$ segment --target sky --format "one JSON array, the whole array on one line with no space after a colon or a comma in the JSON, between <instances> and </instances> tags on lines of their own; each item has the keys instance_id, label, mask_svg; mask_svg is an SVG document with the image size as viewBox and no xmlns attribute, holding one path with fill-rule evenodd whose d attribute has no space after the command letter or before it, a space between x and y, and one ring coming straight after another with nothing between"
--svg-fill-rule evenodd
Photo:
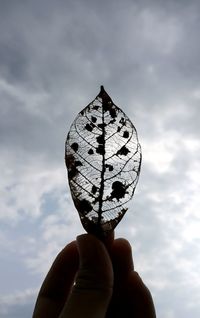
<instances>
[{"instance_id":1,"label":"sky","mask_svg":"<svg viewBox=\"0 0 200 318\"><path fill-rule=\"evenodd\" d=\"M0 0L0 169L1 173L0 198L0 318L26 318L31 316L39 288L53 260L63 247L84 232L70 195L64 158L64 144L70 126L77 114L94 99L103 85L115 104L121 107L137 128L143 156L140 179L128 211L116 229L115 236L127 238L132 245L135 267L152 293L158 317L167 318L198 318L200 314L200 199L199 195L200 179L200 49L199 35L200 25L200 1L162 0L87 1L75 0L24 0L12 1Z\"/></svg>"}]
</instances>

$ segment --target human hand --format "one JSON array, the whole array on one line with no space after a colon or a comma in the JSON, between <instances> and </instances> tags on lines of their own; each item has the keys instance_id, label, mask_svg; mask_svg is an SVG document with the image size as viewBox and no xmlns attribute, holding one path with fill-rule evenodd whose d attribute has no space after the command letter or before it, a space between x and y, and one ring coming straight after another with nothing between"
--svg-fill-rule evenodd
<instances>
[{"instance_id":1,"label":"human hand","mask_svg":"<svg viewBox=\"0 0 200 318\"><path fill-rule=\"evenodd\" d=\"M129 243L124 239L116 239L110 238L105 244L94 236L89 234L79 235L76 241L71 242L59 254L53 264L40 290L33 315L33 318L119 318L125 317L144 318L156 318L153 302L151 295L139 276L134 270L131 248Z\"/></svg>"}]
</instances>

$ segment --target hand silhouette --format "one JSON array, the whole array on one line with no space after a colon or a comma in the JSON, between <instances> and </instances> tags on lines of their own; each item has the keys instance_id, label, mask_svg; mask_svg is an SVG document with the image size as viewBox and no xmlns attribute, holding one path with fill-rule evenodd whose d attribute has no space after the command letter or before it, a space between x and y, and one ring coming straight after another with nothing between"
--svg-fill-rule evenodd
<instances>
[{"instance_id":1,"label":"hand silhouette","mask_svg":"<svg viewBox=\"0 0 200 318\"><path fill-rule=\"evenodd\" d=\"M104 243L91 234L84 234L77 237L77 241L73 241L62 250L55 260L46 278L43 283L36 302L33 318L116 318L121 317L148 318L155 318L156 316L151 295L139 276L134 270L131 247L128 241L124 239L115 239L111 236Z\"/></svg>"}]
</instances>

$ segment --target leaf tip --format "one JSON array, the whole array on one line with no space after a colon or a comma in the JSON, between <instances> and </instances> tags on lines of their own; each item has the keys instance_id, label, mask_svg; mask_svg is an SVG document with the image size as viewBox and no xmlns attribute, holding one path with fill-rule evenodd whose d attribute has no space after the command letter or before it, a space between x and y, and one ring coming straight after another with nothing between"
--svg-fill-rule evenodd
<instances>
[{"instance_id":1,"label":"leaf tip","mask_svg":"<svg viewBox=\"0 0 200 318\"><path fill-rule=\"evenodd\" d=\"M105 90L103 85L100 86L100 91L98 97L102 98L103 102L105 103L109 102L113 102L112 101L110 97L106 91Z\"/></svg>"},{"instance_id":2,"label":"leaf tip","mask_svg":"<svg viewBox=\"0 0 200 318\"><path fill-rule=\"evenodd\" d=\"M105 91L104 86L102 84L100 87L100 93L106 92Z\"/></svg>"}]
</instances>

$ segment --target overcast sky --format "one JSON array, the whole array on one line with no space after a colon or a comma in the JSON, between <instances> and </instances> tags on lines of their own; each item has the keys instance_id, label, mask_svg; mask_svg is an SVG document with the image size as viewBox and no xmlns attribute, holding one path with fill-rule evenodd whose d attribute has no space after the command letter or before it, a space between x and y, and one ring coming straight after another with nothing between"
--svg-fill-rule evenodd
<instances>
[{"instance_id":1,"label":"overcast sky","mask_svg":"<svg viewBox=\"0 0 200 318\"><path fill-rule=\"evenodd\" d=\"M116 237L122 236L129 240L133 248L135 267L153 294L158 318L200 318L200 198L199 194L200 180L200 49L200 1L173 0L123 1L70 0L22 0L12 1L0 0L0 168L1 173L0 196L0 317L5 318L26 318L31 316L38 289L52 261L63 246L84 231L81 225L70 196L64 159L64 143L70 125L79 111L95 98L102 83L116 105L121 107L137 128L143 154L141 174L134 198L127 213L116 229Z\"/></svg>"}]
</instances>

